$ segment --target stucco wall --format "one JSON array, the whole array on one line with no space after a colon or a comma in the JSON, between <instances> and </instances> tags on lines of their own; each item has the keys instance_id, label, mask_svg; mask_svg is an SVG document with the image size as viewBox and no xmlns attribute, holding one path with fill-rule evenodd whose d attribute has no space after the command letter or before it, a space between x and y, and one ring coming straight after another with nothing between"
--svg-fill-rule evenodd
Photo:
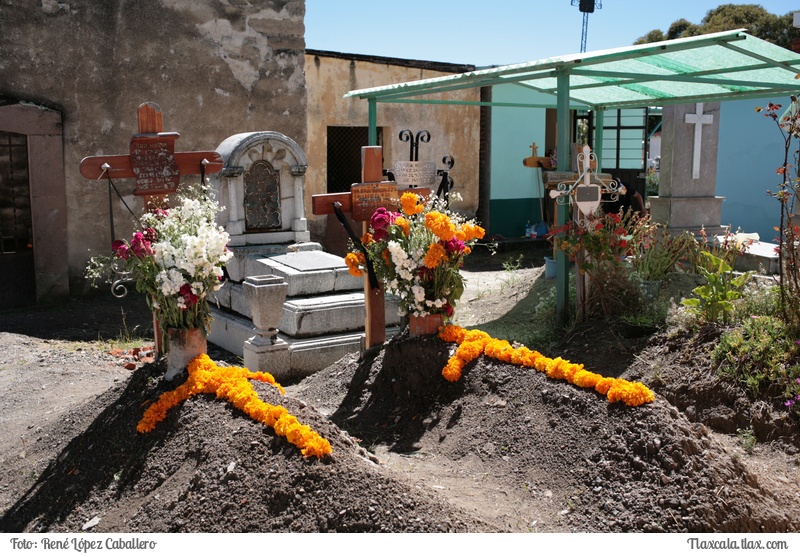
<instances>
[{"instance_id":1,"label":"stucco wall","mask_svg":"<svg viewBox=\"0 0 800 557\"><path fill-rule=\"evenodd\" d=\"M324 233L325 218L311 215L310 196L327 192L327 126L368 126L368 104L366 100L341 98L348 91L446 75L455 71L444 72L359 59L307 54L305 66L308 95L308 141L307 156L309 164L306 185L306 211L313 237L318 237ZM451 173L455 183L455 190L463 196L463 202L454 203L452 207L473 217L478 206L478 177L480 133L479 106L402 104L379 103L377 109L377 125L384 128L384 166L390 169L394 161L409 161L409 143L402 142L397 136L402 129L410 129L415 135L418 130L428 130L432 136L430 142L419 145L419 160L437 161L437 168L442 168L441 158L451 154L455 159L455 165ZM480 101L480 91L475 89L437 97L455 100Z\"/></svg>"},{"instance_id":2,"label":"stucco wall","mask_svg":"<svg viewBox=\"0 0 800 557\"><path fill-rule=\"evenodd\" d=\"M0 104L31 102L62 113L70 287L73 294L84 291L83 269L90 255L109 251L107 183L82 179L77 168L82 157L101 154L127 153L131 135L137 132L136 108L144 101L153 101L162 108L165 131L180 132L176 151L212 150L226 137L244 131L275 130L306 146L306 99L303 67L305 2L301 0L102 0L75 0L58 3L53 0L21 0L0 3ZM114 203L118 235L122 235L130 218L121 203ZM125 195L134 188L130 179L115 184Z\"/></svg>"},{"instance_id":3,"label":"stucco wall","mask_svg":"<svg viewBox=\"0 0 800 557\"><path fill-rule=\"evenodd\" d=\"M725 197L722 206L722 225L730 225L734 233L738 228L747 233L758 233L762 241L773 242L777 234L773 228L779 225L780 207L778 202L766 194L767 190L777 191L782 178L774 171L783 164L784 142L776 123L762 113L755 113L756 106L766 107L769 101L788 107L791 99L786 98L755 99L720 103L720 123L716 195Z\"/></svg>"}]
</instances>

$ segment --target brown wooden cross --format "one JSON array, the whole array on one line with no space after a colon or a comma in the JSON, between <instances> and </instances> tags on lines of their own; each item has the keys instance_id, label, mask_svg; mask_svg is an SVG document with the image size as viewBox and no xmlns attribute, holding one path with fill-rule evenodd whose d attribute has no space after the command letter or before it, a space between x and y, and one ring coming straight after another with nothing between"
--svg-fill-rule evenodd
<instances>
[{"instance_id":1,"label":"brown wooden cross","mask_svg":"<svg viewBox=\"0 0 800 557\"><path fill-rule=\"evenodd\" d=\"M156 103L146 102L139 106L137 112L139 133L132 136L128 154L91 156L83 159L80 164L80 171L83 177L90 179L115 178L136 178L136 188L133 193L145 197L145 206L157 199L162 200L165 195L176 191L181 176L215 173L222 169L223 163L221 155L214 151L175 152L175 142L180 135L176 132L164 132L161 108Z\"/></svg>"},{"instance_id":2,"label":"brown wooden cross","mask_svg":"<svg viewBox=\"0 0 800 557\"><path fill-rule=\"evenodd\" d=\"M381 146L362 147L362 183L352 184L350 192L312 195L312 214L317 215L334 214L334 207L337 202L342 212L351 213L353 220L362 222L362 235L368 231L369 219L377 208L382 207L392 210L398 210L400 196L406 189L400 190L395 181L383 181L383 159ZM365 307L366 311L365 330L367 348L381 344L385 341L385 301L383 285L373 289L366 274L364 279ZM413 192L423 196L430 194L429 188L413 188Z\"/></svg>"}]
</instances>

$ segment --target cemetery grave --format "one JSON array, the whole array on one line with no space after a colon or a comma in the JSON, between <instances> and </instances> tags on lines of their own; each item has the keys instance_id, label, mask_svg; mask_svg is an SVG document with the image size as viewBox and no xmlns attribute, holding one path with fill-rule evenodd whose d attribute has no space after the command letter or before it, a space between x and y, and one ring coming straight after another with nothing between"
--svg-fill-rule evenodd
<instances>
[{"instance_id":1,"label":"cemetery grave","mask_svg":"<svg viewBox=\"0 0 800 557\"><path fill-rule=\"evenodd\" d=\"M77 332L86 324L105 322L121 326L120 302L81 305L81 323L74 323L75 310L0 316L4 347L2 413L29 425L21 432L3 428L2 531L249 531L519 531L562 532L683 531L780 532L797 530L797 431L715 377L704 350L714 337L672 340L656 335L628 356L624 376L646 381L658 393L654 403L633 408L610 403L602 396L530 370L481 357L465 371L462 382L451 384L440 377L450 346L434 338L393 343L359 362L354 354L295 385L284 400L257 384L261 398L283 405L331 441L334 451L330 460L303 459L296 448L225 403L206 396L188 400L147 436L134 432L145 402L174 386L158 381L163 372L156 364L141 364L131 374ZM576 362L591 353L593 371L619 362L621 337L599 322L577 331L559 347ZM751 454L744 451L735 421L721 411L730 405L743 417L761 416L762 437ZM480 298L487 320L500 317L489 308L513 292L509 288L486 291ZM127 305L127 327L147 326L148 316ZM70 382L97 395L70 400ZM18 383L22 369L38 371L27 383ZM512 287L529 289L535 277L529 277ZM494 275L511 273L495 265Z\"/></svg>"}]
</instances>

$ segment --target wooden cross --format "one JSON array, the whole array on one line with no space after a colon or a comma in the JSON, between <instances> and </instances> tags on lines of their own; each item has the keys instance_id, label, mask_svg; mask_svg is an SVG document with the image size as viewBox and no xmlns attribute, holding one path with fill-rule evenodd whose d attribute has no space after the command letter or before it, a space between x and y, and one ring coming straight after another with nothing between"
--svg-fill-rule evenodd
<instances>
[{"instance_id":1,"label":"wooden cross","mask_svg":"<svg viewBox=\"0 0 800 557\"><path fill-rule=\"evenodd\" d=\"M80 162L80 172L84 178L98 180L104 178L136 178L136 188L133 193L145 197L145 207L157 199L162 200L165 195L176 191L181 176L220 172L223 162L221 155L214 151L175 152L174 145L179 136L178 132L163 132L162 111L156 103L146 102L139 106L137 112L139 133L132 136L128 154L120 155L105 155L86 157Z\"/></svg>"},{"instance_id":2,"label":"wooden cross","mask_svg":"<svg viewBox=\"0 0 800 557\"><path fill-rule=\"evenodd\" d=\"M383 181L383 165L382 148L378 146L362 147L362 182L351 185L351 192L312 195L312 214L317 215L334 214L334 206L338 203L342 212L351 213L353 220L362 222L362 235L368 231L369 219L377 208L382 207L392 210L398 210L400 196L406 189L400 190L394 181ZM385 340L385 302L383 286L372 288L365 273L364 285L366 317L365 322L366 348L382 344ZM431 191L427 188L413 188L413 192L426 197Z\"/></svg>"}]
</instances>

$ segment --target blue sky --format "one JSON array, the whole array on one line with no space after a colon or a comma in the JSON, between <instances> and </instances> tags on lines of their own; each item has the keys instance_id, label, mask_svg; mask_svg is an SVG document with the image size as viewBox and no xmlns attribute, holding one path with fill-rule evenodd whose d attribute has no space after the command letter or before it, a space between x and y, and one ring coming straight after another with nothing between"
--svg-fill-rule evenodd
<instances>
[{"instance_id":1,"label":"blue sky","mask_svg":"<svg viewBox=\"0 0 800 557\"><path fill-rule=\"evenodd\" d=\"M511 64L579 52L583 14L568 0L439 0L306 0L306 47L312 49L446 62L474 64L478 66ZM760 4L769 12L780 15L800 10L800 0L719 0L601 0L602 7L588 16L587 51L628 46L653 29L667 30L672 22L684 18L693 23L699 23L708 11L722 4Z\"/></svg>"}]
</instances>

